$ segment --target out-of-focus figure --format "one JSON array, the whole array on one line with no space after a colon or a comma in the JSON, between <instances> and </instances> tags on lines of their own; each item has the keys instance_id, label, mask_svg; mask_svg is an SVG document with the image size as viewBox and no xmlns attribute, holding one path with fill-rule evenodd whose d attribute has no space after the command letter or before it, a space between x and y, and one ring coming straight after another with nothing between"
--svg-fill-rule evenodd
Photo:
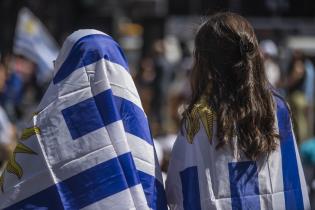
<instances>
[{"instance_id":1,"label":"out-of-focus figure","mask_svg":"<svg viewBox=\"0 0 315 210\"><path fill-rule=\"evenodd\" d=\"M277 61L278 57L278 49L275 43L271 40L264 40L260 42L260 48L263 54L264 58L264 64L266 75L268 80L272 86L277 88L281 73L279 65Z\"/></svg>"},{"instance_id":2,"label":"out-of-focus figure","mask_svg":"<svg viewBox=\"0 0 315 210\"><path fill-rule=\"evenodd\" d=\"M144 108L149 117L152 130L154 136L159 135L164 132L163 124L165 120L165 116L164 111L166 103L165 102L167 95L168 89L170 85L170 81L171 76L170 65L165 56L165 51L164 44L163 40L156 40L152 46L151 53L147 56L143 57L140 63L140 69L136 77L137 85L138 86L141 99L143 100Z\"/></svg>"},{"instance_id":3,"label":"out-of-focus figure","mask_svg":"<svg viewBox=\"0 0 315 210\"><path fill-rule=\"evenodd\" d=\"M179 114L181 105L187 103L191 93L189 81L189 74L193 65L193 61L191 53L187 43L185 41L180 42L181 54L181 58L173 68L173 75L172 82L167 93L168 95L168 99L167 101L168 107L167 111L169 116L169 124L167 132L173 133L177 132L180 126L180 118L181 114Z\"/></svg>"},{"instance_id":4,"label":"out-of-focus figure","mask_svg":"<svg viewBox=\"0 0 315 210\"><path fill-rule=\"evenodd\" d=\"M36 64L30 60L22 56L10 56L9 61L7 78L1 99L1 103L8 114L10 120L17 123L24 118L30 116L30 115L35 107L35 104L38 102L43 90L39 88L36 77Z\"/></svg>"},{"instance_id":5,"label":"out-of-focus figure","mask_svg":"<svg viewBox=\"0 0 315 210\"><path fill-rule=\"evenodd\" d=\"M308 138L312 136L313 125L309 123L308 117L310 113L308 113L309 102L313 101L313 96L309 95L307 96L306 91L312 94L313 90L310 90L313 85L314 88L314 74L312 69L310 68L312 64L311 63L307 63L305 57L302 52L298 51L294 51L293 54L291 63L289 67L288 75L286 84L287 94L288 99L294 118L295 124L294 122L298 142L301 143ZM308 68L305 67L308 65Z\"/></svg>"},{"instance_id":6,"label":"out-of-focus figure","mask_svg":"<svg viewBox=\"0 0 315 210\"><path fill-rule=\"evenodd\" d=\"M170 79L171 75L170 66L165 56L165 51L164 40L157 40L153 43L152 48L152 58L156 77L155 78L153 89L154 93L154 96L151 105L153 112L153 116L154 116L153 120L156 121L158 127L154 128L153 126L153 129L163 129L163 123L166 117L164 113L165 108L165 101L167 98L167 93L170 83ZM154 132L158 134L162 132L161 131L159 132Z\"/></svg>"},{"instance_id":7,"label":"out-of-focus figure","mask_svg":"<svg viewBox=\"0 0 315 210\"><path fill-rule=\"evenodd\" d=\"M0 186L2 186L3 179L2 175L6 167L9 166L10 168L10 163L9 161L12 157L17 142L15 128L11 123L8 118L3 108L0 105ZM0 187L0 190L3 190L2 187Z\"/></svg>"},{"instance_id":8,"label":"out-of-focus figure","mask_svg":"<svg viewBox=\"0 0 315 210\"><path fill-rule=\"evenodd\" d=\"M137 73L136 78L136 83L143 106L145 112L148 116L154 134L159 131L159 126L152 126L152 123L154 123L154 110L152 106L154 96L155 98L156 96L156 92L154 91L154 87L156 83L156 78L157 76L154 67L152 58L148 57L144 57L140 62L139 72Z\"/></svg>"},{"instance_id":9,"label":"out-of-focus figure","mask_svg":"<svg viewBox=\"0 0 315 210\"><path fill-rule=\"evenodd\" d=\"M12 155L14 150L16 146L16 134L14 126L11 123L6 113L2 107L1 105L0 108L0 186L3 181L2 176L2 174L7 166ZM3 64L0 63L0 93L2 93L4 89L5 85L6 75L6 70Z\"/></svg>"}]
</instances>

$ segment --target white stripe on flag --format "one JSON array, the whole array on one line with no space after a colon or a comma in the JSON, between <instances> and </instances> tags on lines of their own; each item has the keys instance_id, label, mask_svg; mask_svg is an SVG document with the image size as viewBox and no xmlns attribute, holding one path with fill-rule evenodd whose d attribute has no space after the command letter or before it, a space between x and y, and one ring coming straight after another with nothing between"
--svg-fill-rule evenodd
<instances>
[{"instance_id":1,"label":"white stripe on flag","mask_svg":"<svg viewBox=\"0 0 315 210\"><path fill-rule=\"evenodd\" d=\"M47 154L48 161L51 166L57 165L62 165L74 159L78 158L103 147L109 146L119 155L130 151L128 146L122 146L125 145L124 141L126 138L122 132L116 132L110 136L108 133L112 130L120 131L124 131L123 126L121 121L117 121L106 127L102 127L78 138L74 140L71 136L69 132L68 126L66 124L64 117L60 112L62 110L56 110L55 106L51 106L49 111L48 109L38 115L38 125L41 129L45 124L45 129L42 129L41 135L43 140L42 144L43 144ZM112 144L118 144L121 146L119 150L113 148ZM109 159L113 157L111 152L108 151ZM82 148L87 148L86 150L82 150ZM72 100L66 100L67 102ZM65 141L66 138L69 141Z\"/></svg>"},{"instance_id":2,"label":"white stripe on flag","mask_svg":"<svg viewBox=\"0 0 315 210\"><path fill-rule=\"evenodd\" d=\"M77 158L57 167L52 168L53 172L55 175L58 182L69 178L96 165L100 164L117 157L118 156L115 152L111 144L107 146L92 152L91 152L84 156L80 157Z\"/></svg>"},{"instance_id":3,"label":"white stripe on flag","mask_svg":"<svg viewBox=\"0 0 315 210\"><path fill-rule=\"evenodd\" d=\"M81 101L93 95L89 95L90 90L94 96L102 92L111 88L114 94L115 95L130 101L138 106L142 110L143 110L140 99L132 78L128 71L120 65L104 59L102 59L97 62L80 68L74 71L65 79L57 84L59 93L58 92L59 97L67 97L77 93L77 91L82 91L88 95L83 97ZM69 100L65 106L69 106L77 103L78 97ZM82 74L82 71L86 71L86 74ZM102 80L96 81L95 79L99 78ZM108 78L108 81L103 78ZM91 86L92 89L87 88ZM43 105L39 106L43 108ZM103 70L106 69L106 72Z\"/></svg>"},{"instance_id":4,"label":"white stripe on flag","mask_svg":"<svg viewBox=\"0 0 315 210\"><path fill-rule=\"evenodd\" d=\"M143 140L131 134L127 133L126 132L128 142L134 158L137 169L142 171L154 177L156 168L155 165L156 165L154 157L154 151L153 146L149 144ZM161 182L162 184L162 180L158 180Z\"/></svg>"},{"instance_id":5,"label":"white stripe on flag","mask_svg":"<svg viewBox=\"0 0 315 210\"><path fill-rule=\"evenodd\" d=\"M96 95L110 88L113 90L114 95L121 97L132 102L138 106L142 110L143 110L139 96L136 87L130 74L123 66L117 64L105 59L102 59L97 62L86 66L86 71L89 73L87 74L95 72L94 78L101 79L98 81L94 80L94 83L91 84L93 95ZM108 77L108 81L104 79ZM106 69L106 71L103 70Z\"/></svg>"}]
</instances>

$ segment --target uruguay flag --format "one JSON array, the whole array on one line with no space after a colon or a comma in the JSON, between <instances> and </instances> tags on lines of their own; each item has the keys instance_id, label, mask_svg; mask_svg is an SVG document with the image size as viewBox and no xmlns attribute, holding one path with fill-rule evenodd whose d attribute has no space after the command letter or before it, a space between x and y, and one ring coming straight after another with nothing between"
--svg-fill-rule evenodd
<instances>
[{"instance_id":1,"label":"uruguay flag","mask_svg":"<svg viewBox=\"0 0 315 210\"><path fill-rule=\"evenodd\" d=\"M59 48L55 41L45 27L41 22L30 10L26 8L22 8L19 12L15 32L13 51L15 54L22 55L34 62L38 66L38 70L36 75L39 82L47 82L53 75L53 60L55 60L58 54Z\"/></svg>"},{"instance_id":2,"label":"uruguay flag","mask_svg":"<svg viewBox=\"0 0 315 210\"><path fill-rule=\"evenodd\" d=\"M54 77L29 126L24 132L19 143L21 149L15 151L11 163L4 174L3 191L0 195L0 209L11 209L92 209L109 210L140 209L156 209L160 210L167 209L161 174L148 124L147 118L144 112L135 86L128 69L128 64L120 47L110 36L95 30L79 30L67 38L56 61Z\"/></svg>"},{"instance_id":3,"label":"uruguay flag","mask_svg":"<svg viewBox=\"0 0 315 210\"><path fill-rule=\"evenodd\" d=\"M198 116L197 121L189 120L190 126L195 128L193 129L194 137L189 133L180 134L174 145L166 183L166 192L169 205L172 210L283 210L310 210L310 205L304 175L292 127L289 110L285 102L279 97L275 95L277 127L280 137L280 142L278 148L267 157L262 158L256 161L252 161L246 158L242 152L237 149L237 138L233 139L231 145L216 149L218 143L216 135L216 126L215 113L208 107L202 107L196 112Z\"/></svg>"}]
</instances>

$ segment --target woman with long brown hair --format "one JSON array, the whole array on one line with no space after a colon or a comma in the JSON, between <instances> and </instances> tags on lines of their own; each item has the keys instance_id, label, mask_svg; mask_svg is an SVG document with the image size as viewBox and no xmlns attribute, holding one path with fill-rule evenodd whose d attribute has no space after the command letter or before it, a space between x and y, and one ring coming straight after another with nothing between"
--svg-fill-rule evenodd
<instances>
[{"instance_id":1,"label":"woman with long brown hair","mask_svg":"<svg viewBox=\"0 0 315 210\"><path fill-rule=\"evenodd\" d=\"M189 105L183 114L182 129L173 148L166 186L168 201L171 209L225 209L276 209L310 209L305 180L292 128L289 109L284 100L276 94L268 82L264 70L262 57L260 53L256 36L252 27L246 19L234 13L219 13L208 18L200 27L195 38L194 66L191 75L192 96Z\"/></svg>"}]
</instances>

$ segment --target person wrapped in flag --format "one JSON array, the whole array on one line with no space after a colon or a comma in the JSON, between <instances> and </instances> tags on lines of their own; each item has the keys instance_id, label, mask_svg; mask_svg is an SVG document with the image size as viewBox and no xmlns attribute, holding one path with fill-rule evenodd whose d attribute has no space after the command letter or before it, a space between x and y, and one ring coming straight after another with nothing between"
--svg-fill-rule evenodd
<instances>
[{"instance_id":1,"label":"person wrapped in flag","mask_svg":"<svg viewBox=\"0 0 315 210\"><path fill-rule=\"evenodd\" d=\"M278 95L268 83L264 72L262 56L258 48L258 43L253 28L247 20L235 13L219 13L209 17L199 28L195 38L195 45L194 64L191 76L192 97L190 103L183 114L182 123L182 129L178 136L173 148L166 184L166 192L169 205L172 210L220 210L238 210L242 209L269 210L297 210L310 209L309 199L304 176L292 126L289 108L284 100Z\"/></svg>"},{"instance_id":2,"label":"person wrapped in flag","mask_svg":"<svg viewBox=\"0 0 315 210\"><path fill-rule=\"evenodd\" d=\"M0 198L0 209L47 209L56 210L63 209L124 210L167 209L165 196L161 174L148 124L147 118L144 112L135 86L129 71L126 59L119 45L108 35L96 30L79 30L70 35L66 40L56 60L53 79L29 125L24 131L17 144L19 149L13 152L11 167L5 169L2 175Z\"/></svg>"}]
</instances>

